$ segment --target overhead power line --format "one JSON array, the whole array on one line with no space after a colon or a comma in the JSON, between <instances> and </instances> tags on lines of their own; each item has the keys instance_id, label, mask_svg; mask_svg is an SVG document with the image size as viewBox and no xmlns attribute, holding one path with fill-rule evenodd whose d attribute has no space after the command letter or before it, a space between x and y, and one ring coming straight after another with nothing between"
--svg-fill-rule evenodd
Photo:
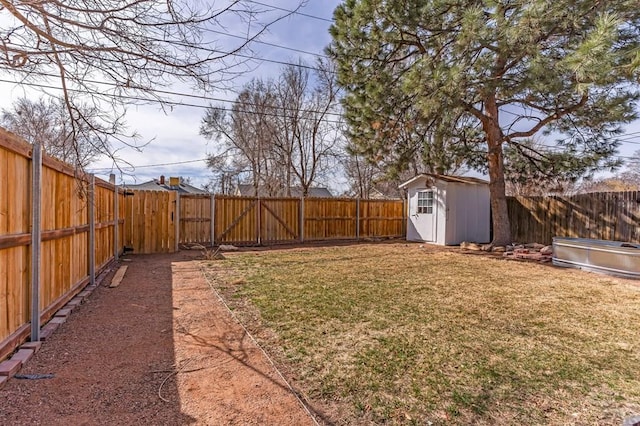
<instances>
[{"instance_id":1,"label":"overhead power line","mask_svg":"<svg viewBox=\"0 0 640 426\"><path fill-rule=\"evenodd\" d=\"M220 58L227 56L233 56L249 60L265 62L281 65L290 66L316 71L327 72L331 74L337 74L337 72L330 70L321 70L320 68L302 63L297 63L280 60L258 57L251 55L241 53L238 51L224 51L203 46L195 46L190 44L174 41L173 44L176 45L215 54ZM261 43L288 50L299 51L297 52L328 58L327 56L321 54L304 51L280 45L274 43L260 42ZM259 43L255 40L246 40L246 37L238 36L227 34L228 35L235 38L241 38L244 40ZM162 42L165 40L157 39L149 39L152 41ZM207 30L211 32L222 33L215 30ZM17 49L21 49L21 46L11 46Z\"/></svg>"},{"instance_id":2,"label":"overhead power line","mask_svg":"<svg viewBox=\"0 0 640 426\"><path fill-rule=\"evenodd\" d=\"M228 108L210 105L209 106L190 103L181 101L163 100L126 95L107 94L102 93L98 95L109 97L145 102L164 104L174 106L180 106L204 109L212 108L217 110L232 111L232 109ZM237 105L238 101L202 95L198 95L157 89L154 89L149 92L163 95L180 96L209 101L227 103ZM306 109L297 110L281 106L259 105L273 110L294 111L305 113L314 113L318 114L323 113L328 116L333 116L342 117L342 114L338 113ZM623 144L640 145L640 140L634 140L640 136L640 131L621 135L617 140ZM4 79L0 79L0 82L49 89L62 90L62 87L28 82L18 82ZM239 109L235 109L236 112L272 117L283 117L283 115L276 112L262 112ZM87 83L100 84L113 87L117 87L115 84L111 83L85 79ZM71 91L83 94L91 95L90 91L75 89L67 89ZM323 122L338 124L344 124L344 122L339 120L331 120L324 118ZM56 75L37 72L31 73L49 77L56 77ZM242 103L248 106L259 106L258 104L247 102ZM618 157L622 158L635 159L632 157ZM613 140L617 138L607 138L607 140Z\"/></svg>"},{"instance_id":3,"label":"overhead power line","mask_svg":"<svg viewBox=\"0 0 640 426\"><path fill-rule=\"evenodd\" d=\"M234 111L243 113L269 117L286 118L295 118L292 116L288 116L276 113L254 111L238 109L231 109L223 107L202 105L184 102L180 101L162 100L137 96L98 93L98 95L117 99L124 99L143 102L153 103L157 103L162 105L190 107L202 109L206 109L210 108L225 111ZM25 85L26 86L57 90L62 90L62 88L54 86L36 83L17 82L3 79L0 79L0 82ZM67 88L68 91L88 95L93 94L86 90ZM323 118L319 120L326 123L343 124L343 121ZM307 112L318 113L322 113L322 111L305 110ZM340 115L337 113L326 113L326 115ZM304 116L299 119L304 120ZM247 104L251 106L256 104ZM234 101L225 101L228 102L236 102Z\"/></svg>"},{"instance_id":4,"label":"overhead power line","mask_svg":"<svg viewBox=\"0 0 640 426\"><path fill-rule=\"evenodd\" d=\"M145 165L137 165L139 166L131 165L126 165L123 169L137 169L148 168L163 167L175 165L179 165L193 163L208 161L206 157L201 159L191 160L173 162ZM103 168L97 168L89 169L93 172L108 171L114 170L115 167L105 167Z\"/></svg>"},{"instance_id":5,"label":"overhead power line","mask_svg":"<svg viewBox=\"0 0 640 426\"><path fill-rule=\"evenodd\" d=\"M244 0L247 2L259 5L281 11L286 12L290 14L294 14L326 22L333 23L333 19L326 18L301 12L298 10L292 10L280 7L253 0Z\"/></svg>"},{"instance_id":6,"label":"overhead power line","mask_svg":"<svg viewBox=\"0 0 640 426\"><path fill-rule=\"evenodd\" d=\"M190 94L159 89L148 90L154 94L186 97L214 102L228 103L234 105L261 106L276 112L262 112L239 109L234 110L238 112L274 117L284 117L289 118L286 115L280 114L276 111L294 112L318 114L322 114L329 116L342 117L342 114L335 112L328 112L310 109L296 109L284 106L270 105L260 105L249 102L238 103L237 101L203 95ZM179 106L195 107L203 109L212 108L220 110L231 111L231 109L222 107L193 104L181 101L163 100L127 95L122 95L103 93L97 95L115 98L132 100ZM63 89L60 87L32 82L18 82L4 79L0 79L0 82L10 83L15 84L48 89L61 90ZM119 87L113 83L85 79L84 81L88 83L97 84L113 87ZM68 88L67 90L83 94L91 95L92 93L87 90ZM46 77L56 77L56 75L36 72L31 74L37 74ZM323 119L323 121L331 123L341 124L343 121L335 120Z\"/></svg>"},{"instance_id":7,"label":"overhead power line","mask_svg":"<svg viewBox=\"0 0 640 426\"><path fill-rule=\"evenodd\" d=\"M251 43L259 44L286 50L304 54L311 55L323 58L329 58L328 56L320 53L308 51L291 47L269 42L262 41L258 40L251 40ZM247 37L233 34L217 30L209 29L205 29L205 31L212 33L246 41L247 41Z\"/></svg>"}]
</instances>

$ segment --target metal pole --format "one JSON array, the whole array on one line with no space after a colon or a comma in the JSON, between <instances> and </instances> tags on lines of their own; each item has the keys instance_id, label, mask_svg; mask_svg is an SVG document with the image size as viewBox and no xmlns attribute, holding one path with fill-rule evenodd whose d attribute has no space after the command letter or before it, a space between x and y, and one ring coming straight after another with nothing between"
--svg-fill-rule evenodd
<instances>
[{"instance_id":1,"label":"metal pole","mask_svg":"<svg viewBox=\"0 0 640 426\"><path fill-rule=\"evenodd\" d=\"M360 238L360 198L356 199L356 239L359 240Z\"/></svg>"},{"instance_id":2,"label":"metal pole","mask_svg":"<svg viewBox=\"0 0 640 426\"><path fill-rule=\"evenodd\" d=\"M180 233L180 193L176 191L176 201L175 206L176 204L175 223L174 222L175 229L175 244L174 251L177 252L179 251Z\"/></svg>"},{"instance_id":3,"label":"metal pole","mask_svg":"<svg viewBox=\"0 0 640 426\"><path fill-rule=\"evenodd\" d=\"M256 222L257 220L257 244L261 246L261 229L262 231L261 224L261 200L259 196L257 199Z\"/></svg>"},{"instance_id":4,"label":"metal pole","mask_svg":"<svg viewBox=\"0 0 640 426\"><path fill-rule=\"evenodd\" d=\"M300 201L300 214L299 225L300 231L299 229L300 237L300 242L304 242L304 235L305 225L304 221L305 209L304 196L301 196Z\"/></svg>"},{"instance_id":5,"label":"metal pole","mask_svg":"<svg viewBox=\"0 0 640 426\"><path fill-rule=\"evenodd\" d=\"M32 163L32 198L31 255L31 341L40 341L40 275L41 253L41 197L42 175L42 151L40 143L33 144Z\"/></svg>"},{"instance_id":6,"label":"metal pole","mask_svg":"<svg viewBox=\"0 0 640 426\"><path fill-rule=\"evenodd\" d=\"M95 211L95 175L91 174L90 177L90 184L88 202L89 237L89 267L90 285L95 285Z\"/></svg>"},{"instance_id":7,"label":"metal pole","mask_svg":"<svg viewBox=\"0 0 640 426\"><path fill-rule=\"evenodd\" d=\"M117 261L119 260L119 189L117 185L115 185L115 174L110 174L110 181L114 186L114 220L115 224L114 233L114 260Z\"/></svg>"},{"instance_id":8,"label":"metal pole","mask_svg":"<svg viewBox=\"0 0 640 426\"><path fill-rule=\"evenodd\" d=\"M211 210L210 216L211 214L210 223L210 237L211 245L212 247L215 243L215 194L211 193L211 206L210 210Z\"/></svg>"}]
</instances>

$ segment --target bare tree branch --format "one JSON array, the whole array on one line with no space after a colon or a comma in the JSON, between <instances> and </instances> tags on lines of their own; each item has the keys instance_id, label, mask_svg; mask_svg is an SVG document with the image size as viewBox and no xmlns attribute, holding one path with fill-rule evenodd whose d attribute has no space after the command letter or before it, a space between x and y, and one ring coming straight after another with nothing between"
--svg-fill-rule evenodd
<instances>
[{"instance_id":1,"label":"bare tree branch","mask_svg":"<svg viewBox=\"0 0 640 426\"><path fill-rule=\"evenodd\" d=\"M167 97L158 93L155 89L172 86L177 82L187 83L200 90L207 90L224 85L248 69L247 62L254 56L250 50L251 43L263 34L272 24L297 11L269 15L264 23L259 20L265 14L244 0L217 2L201 8L189 0L17 0L0 0L0 71L18 76L24 84L60 87L71 122L73 139L88 126L79 103L91 103L107 114L97 116L105 122L92 128L97 133L112 120L122 120L127 105L151 98L166 103ZM226 27L240 27L247 36L224 48L208 31ZM126 133L123 120L115 133L101 135L105 139L139 146L134 133ZM103 82L111 88L107 91L99 90L96 81ZM103 153L113 157L114 152L109 150Z\"/></svg>"}]
</instances>

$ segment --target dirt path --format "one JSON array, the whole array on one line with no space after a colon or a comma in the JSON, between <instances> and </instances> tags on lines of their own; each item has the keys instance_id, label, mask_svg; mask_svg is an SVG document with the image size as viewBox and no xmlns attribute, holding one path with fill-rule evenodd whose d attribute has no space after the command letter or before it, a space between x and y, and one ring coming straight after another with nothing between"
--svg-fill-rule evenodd
<instances>
[{"instance_id":1,"label":"dirt path","mask_svg":"<svg viewBox=\"0 0 640 426\"><path fill-rule=\"evenodd\" d=\"M52 373L52 379L30 380L11 379L0 392L0 424L90 425L95 424L211 425L254 424L309 425L315 424L262 352L235 321L210 288L200 271L192 253L183 252L173 255L133 256L122 284L116 288L99 287L86 303L76 310L19 373L24 374Z\"/></svg>"}]
</instances>

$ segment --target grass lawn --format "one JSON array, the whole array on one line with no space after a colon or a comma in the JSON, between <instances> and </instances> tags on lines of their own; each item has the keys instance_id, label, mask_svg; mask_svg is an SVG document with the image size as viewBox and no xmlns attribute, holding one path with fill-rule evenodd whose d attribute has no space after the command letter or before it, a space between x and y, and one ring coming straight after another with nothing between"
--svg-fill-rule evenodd
<instances>
[{"instance_id":1,"label":"grass lawn","mask_svg":"<svg viewBox=\"0 0 640 426\"><path fill-rule=\"evenodd\" d=\"M327 413L334 424L603 424L620 425L625 417L640 413L640 283L595 274L460 252L415 244L392 243L233 253L223 261L203 263L213 284L310 401L311 405Z\"/></svg>"}]
</instances>

